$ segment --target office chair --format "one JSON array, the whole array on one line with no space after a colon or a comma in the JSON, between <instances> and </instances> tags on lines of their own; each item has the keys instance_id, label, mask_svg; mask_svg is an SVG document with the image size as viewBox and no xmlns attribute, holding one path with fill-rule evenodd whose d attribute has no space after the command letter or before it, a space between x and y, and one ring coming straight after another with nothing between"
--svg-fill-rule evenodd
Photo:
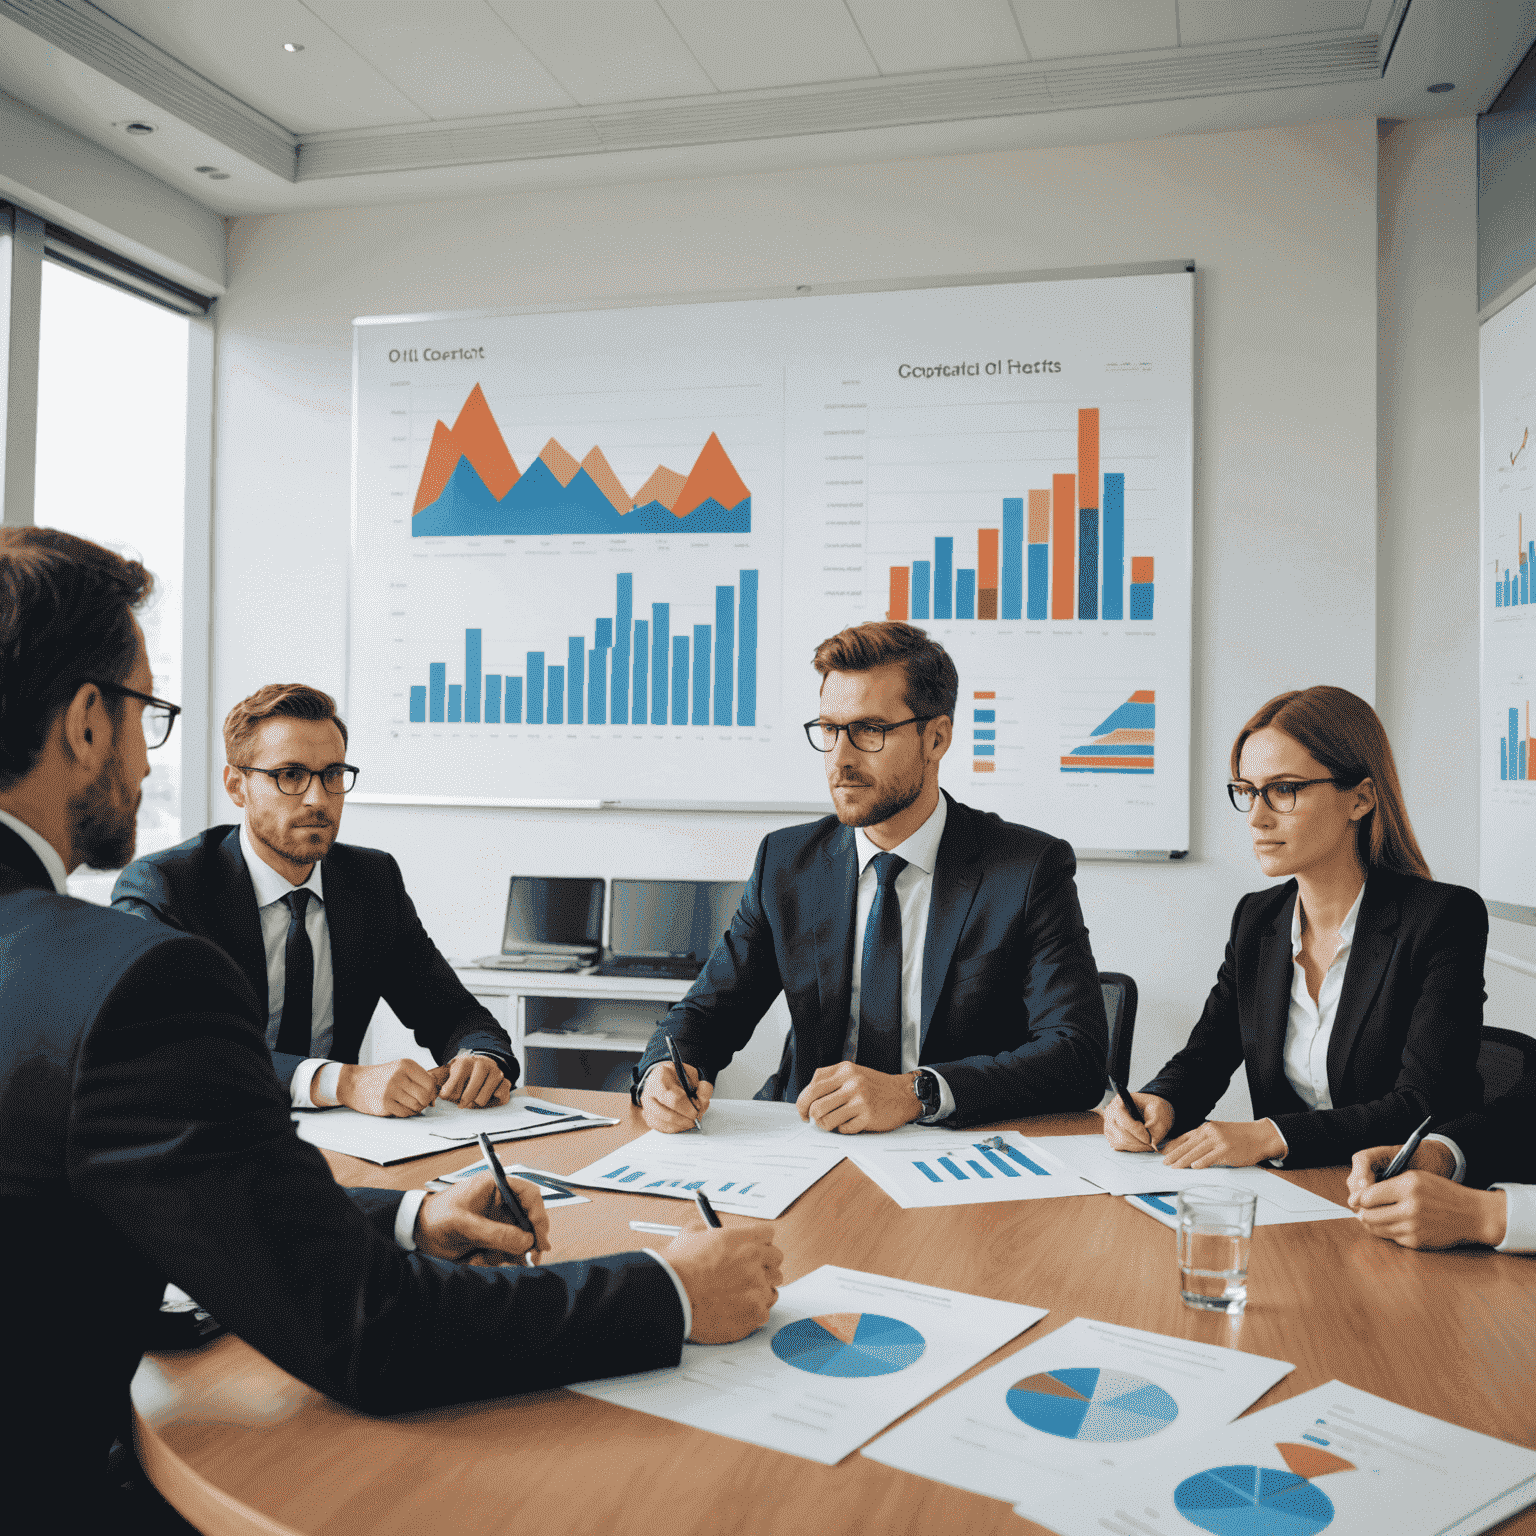
<instances>
[{"instance_id":1,"label":"office chair","mask_svg":"<svg viewBox=\"0 0 1536 1536\"><path fill-rule=\"evenodd\" d=\"M1100 972L1099 976L1109 1028L1108 1070L1117 1082L1129 1087L1132 1041L1138 1002L1138 990L1135 981L1126 974Z\"/></svg>"},{"instance_id":2,"label":"office chair","mask_svg":"<svg viewBox=\"0 0 1536 1536\"><path fill-rule=\"evenodd\" d=\"M1481 1042L1477 1065L1482 1079L1485 1104L1503 1095L1523 1077L1536 1072L1536 1037L1506 1029L1484 1025L1481 1032Z\"/></svg>"}]
</instances>

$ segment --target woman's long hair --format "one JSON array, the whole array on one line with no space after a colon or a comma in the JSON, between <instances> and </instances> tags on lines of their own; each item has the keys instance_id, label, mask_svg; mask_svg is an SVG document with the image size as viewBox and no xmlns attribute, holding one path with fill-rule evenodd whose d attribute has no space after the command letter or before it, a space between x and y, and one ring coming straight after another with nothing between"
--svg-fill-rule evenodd
<instances>
[{"instance_id":1,"label":"woman's long hair","mask_svg":"<svg viewBox=\"0 0 1536 1536\"><path fill-rule=\"evenodd\" d=\"M1358 852L1367 870L1379 868L1429 879L1433 878L1414 834L1405 805L1390 743L1377 714L1367 702L1341 687L1320 685L1280 694L1261 707L1240 730L1232 747L1230 767L1234 780L1240 777L1240 754L1247 739L1258 730L1273 726L1301 744L1342 785L1353 786L1370 777L1375 790L1376 807L1357 823Z\"/></svg>"}]
</instances>

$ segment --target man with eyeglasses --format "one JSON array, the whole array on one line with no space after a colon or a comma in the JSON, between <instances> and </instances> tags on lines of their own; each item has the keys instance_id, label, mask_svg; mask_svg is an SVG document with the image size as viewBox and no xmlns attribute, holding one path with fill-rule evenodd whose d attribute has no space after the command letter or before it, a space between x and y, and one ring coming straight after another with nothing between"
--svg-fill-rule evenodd
<instances>
[{"instance_id":1,"label":"man with eyeglasses","mask_svg":"<svg viewBox=\"0 0 1536 1536\"><path fill-rule=\"evenodd\" d=\"M395 860L387 853L336 842L345 798L360 770L344 761L348 735L331 696L304 684L271 684L233 706L224 723L226 793L244 813L239 826L218 825L171 849L145 856L122 873L113 892L113 905L211 939L231 954L267 1006L267 1043L296 1108L350 1107L377 1116L414 1117L439 1097L470 1107L506 1102L519 1072L507 1034L459 981L417 918ZM367 1066L357 1064L362 1041L381 996L439 1065L429 1068L407 1058Z\"/></svg>"},{"instance_id":2,"label":"man with eyeglasses","mask_svg":"<svg viewBox=\"0 0 1536 1536\"><path fill-rule=\"evenodd\" d=\"M840 1134L888 1131L915 1121L955 1128L1044 1112L1091 1108L1102 1098L1108 1042L1103 996L1074 886L1075 857L1067 842L968 807L939 790L938 769L952 738L959 679L951 658L921 628L884 620L846 629L818 646L813 664L821 677L820 713L804 727L811 746L823 755L835 815L765 837L735 919L689 993L661 1022L636 1069L632 1092L649 1125L666 1133L691 1130L707 1108L718 1073L743 1046L781 991L792 1021L778 1070L756 1097L796 1102L802 1117ZM692 1099L670 1061L669 1038L678 1047Z\"/></svg>"}]
</instances>

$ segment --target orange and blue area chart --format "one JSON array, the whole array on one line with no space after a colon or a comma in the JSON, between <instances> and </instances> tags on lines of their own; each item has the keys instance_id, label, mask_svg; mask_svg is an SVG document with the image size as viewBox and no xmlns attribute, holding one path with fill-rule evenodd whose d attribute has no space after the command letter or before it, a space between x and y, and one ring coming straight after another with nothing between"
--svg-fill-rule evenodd
<instances>
[{"instance_id":1,"label":"orange and blue area chart","mask_svg":"<svg viewBox=\"0 0 1536 1536\"><path fill-rule=\"evenodd\" d=\"M1155 690L1141 690L1134 693L1091 732L1089 741L1060 758L1061 772L1151 775L1154 770Z\"/></svg>"}]
</instances>

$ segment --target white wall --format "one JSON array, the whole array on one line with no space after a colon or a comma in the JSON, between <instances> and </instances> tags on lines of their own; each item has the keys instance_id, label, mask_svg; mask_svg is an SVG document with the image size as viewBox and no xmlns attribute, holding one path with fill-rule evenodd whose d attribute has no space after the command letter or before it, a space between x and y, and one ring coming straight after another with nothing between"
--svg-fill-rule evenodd
<instances>
[{"instance_id":1,"label":"white wall","mask_svg":"<svg viewBox=\"0 0 1536 1536\"><path fill-rule=\"evenodd\" d=\"M288 676L343 690L350 449L350 324L352 316L988 271L1062 268L1190 257L1198 262L1192 856L1172 867L1086 866L1079 884L1101 967L1129 971L1143 986L1135 1071L1145 1077L1184 1039L1215 973L1237 896L1260 884L1244 826L1223 795L1230 739L1251 710L1281 689L1327 680L1373 698L1376 685L1376 133L1364 120L1170 139L238 220L231 229L229 294L219 305L214 572L214 717L260 683ZM589 869L616 875L744 877L760 835L786 818L734 815L489 812L352 807L345 835L393 850L430 928L450 955L494 948L507 873ZM1246 1091L1236 1091L1227 1110L1246 1113Z\"/></svg>"}]
</instances>

